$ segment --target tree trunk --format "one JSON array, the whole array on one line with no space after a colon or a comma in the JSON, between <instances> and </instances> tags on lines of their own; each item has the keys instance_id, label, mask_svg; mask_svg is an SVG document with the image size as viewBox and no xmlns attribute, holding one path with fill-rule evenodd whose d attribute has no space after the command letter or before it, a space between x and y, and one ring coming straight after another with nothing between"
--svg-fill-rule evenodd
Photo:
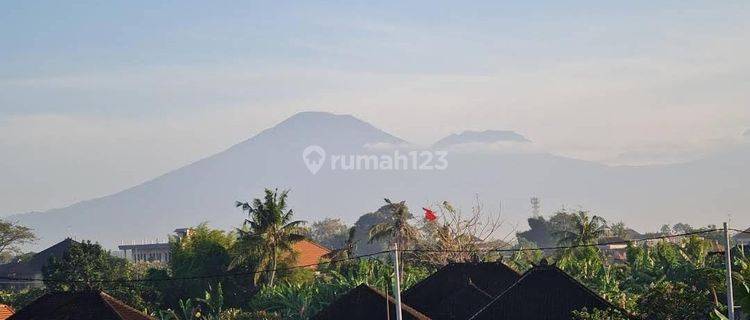
<instances>
[{"instance_id":1,"label":"tree trunk","mask_svg":"<svg viewBox=\"0 0 750 320\"><path fill-rule=\"evenodd\" d=\"M713 297L715 306L719 307L720 305L716 289L713 285L711 287L710 286Z\"/></svg>"},{"instance_id":2,"label":"tree trunk","mask_svg":"<svg viewBox=\"0 0 750 320\"><path fill-rule=\"evenodd\" d=\"M273 286L277 264L277 252L275 246L272 250L272 265L270 273L269 282L269 286Z\"/></svg>"}]
</instances>

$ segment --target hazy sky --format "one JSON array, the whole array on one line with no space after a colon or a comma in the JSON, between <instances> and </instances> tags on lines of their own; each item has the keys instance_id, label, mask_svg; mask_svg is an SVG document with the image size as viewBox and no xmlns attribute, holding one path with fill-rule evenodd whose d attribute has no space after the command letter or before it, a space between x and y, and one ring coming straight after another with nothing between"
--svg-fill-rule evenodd
<instances>
[{"instance_id":1,"label":"hazy sky","mask_svg":"<svg viewBox=\"0 0 750 320\"><path fill-rule=\"evenodd\" d=\"M513 129L554 153L613 164L641 164L683 161L738 144L750 121L750 1L651 1L614 3L554 1L523 4L494 1L454 4L437 2L320 3L147 1L3 1L0 7L0 213L47 209L115 192L228 147L302 110L320 110L354 115L406 140L424 144L466 129Z\"/></svg>"}]
</instances>

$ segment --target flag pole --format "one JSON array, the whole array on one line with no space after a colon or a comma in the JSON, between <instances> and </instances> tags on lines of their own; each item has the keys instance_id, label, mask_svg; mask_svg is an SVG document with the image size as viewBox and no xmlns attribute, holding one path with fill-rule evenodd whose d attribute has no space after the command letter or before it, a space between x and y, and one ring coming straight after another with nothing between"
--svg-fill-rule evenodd
<instances>
[{"instance_id":1,"label":"flag pole","mask_svg":"<svg viewBox=\"0 0 750 320\"><path fill-rule=\"evenodd\" d=\"M728 317L731 320L735 320L734 313L733 286L732 281L732 265L731 254L730 239L728 230L728 223L724 221L723 228L724 226L725 248L726 270L727 299Z\"/></svg>"},{"instance_id":2,"label":"flag pole","mask_svg":"<svg viewBox=\"0 0 750 320\"><path fill-rule=\"evenodd\" d=\"M400 286L400 275L398 247L398 243L397 240L394 244L394 248L393 252L394 256L394 269L395 279L393 291L394 296L396 303L396 316L397 320L402 320L402 310L400 292L401 291Z\"/></svg>"}]
</instances>

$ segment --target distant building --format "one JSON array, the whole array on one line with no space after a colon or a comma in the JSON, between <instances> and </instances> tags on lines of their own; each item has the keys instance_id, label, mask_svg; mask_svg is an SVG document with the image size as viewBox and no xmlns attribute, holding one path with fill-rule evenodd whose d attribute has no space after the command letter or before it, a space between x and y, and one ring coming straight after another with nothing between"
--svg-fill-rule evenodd
<instances>
[{"instance_id":1,"label":"distant building","mask_svg":"<svg viewBox=\"0 0 750 320\"><path fill-rule=\"evenodd\" d=\"M0 276L12 278L37 279L41 280L43 278L42 273L42 267L47 264L52 257L61 258L69 250L72 245L77 242L67 237L66 239L38 253L23 261L17 261L0 265ZM18 288L34 286L41 286L40 282L21 282L17 283L8 283L4 286Z\"/></svg>"},{"instance_id":2,"label":"distant building","mask_svg":"<svg viewBox=\"0 0 750 320\"><path fill-rule=\"evenodd\" d=\"M598 242L598 246L601 251L612 261L627 261L627 249L628 245L626 240L620 237L613 236L609 237L600 238Z\"/></svg>"},{"instance_id":3,"label":"distant building","mask_svg":"<svg viewBox=\"0 0 750 320\"><path fill-rule=\"evenodd\" d=\"M737 245L745 247L750 247L750 228L749 228L743 232L739 233L736 234L733 238L733 239Z\"/></svg>"},{"instance_id":4,"label":"distant building","mask_svg":"<svg viewBox=\"0 0 750 320\"><path fill-rule=\"evenodd\" d=\"M317 269L316 265L320 260L322 258L328 257L332 251L328 248L311 240L306 239L295 243L292 247L297 254L295 264L295 266L301 267L304 266L311 269Z\"/></svg>"},{"instance_id":5,"label":"distant building","mask_svg":"<svg viewBox=\"0 0 750 320\"><path fill-rule=\"evenodd\" d=\"M171 258L171 246L169 242L156 243L120 245L117 247L122 251L125 258L133 262L157 262L168 263ZM295 243L292 247L296 254L296 259L295 266L305 266L312 269L316 269L315 265L323 258L331 255L331 250L326 247L311 240L306 239ZM191 236L193 231L191 228L180 228L173 231L178 239L180 239Z\"/></svg>"},{"instance_id":6,"label":"distant building","mask_svg":"<svg viewBox=\"0 0 750 320\"><path fill-rule=\"evenodd\" d=\"M99 291L85 291L81 292L70 292L48 293L37 299L7 319L12 320L65 319L88 320L155 320L155 318L149 316L133 308L103 292Z\"/></svg>"},{"instance_id":7,"label":"distant building","mask_svg":"<svg viewBox=\"0 0 750 320\"><path fill-rule=\"evenodd\" d=\"M123 251L123 257L133 262L159 262L168 263L170 260L170 242L154 242L156 243L121 245L117 247ZM174 230L174 232L178 238L189 237L192 233L192 228L180 228Z\"/></svg>"}]
</instances>

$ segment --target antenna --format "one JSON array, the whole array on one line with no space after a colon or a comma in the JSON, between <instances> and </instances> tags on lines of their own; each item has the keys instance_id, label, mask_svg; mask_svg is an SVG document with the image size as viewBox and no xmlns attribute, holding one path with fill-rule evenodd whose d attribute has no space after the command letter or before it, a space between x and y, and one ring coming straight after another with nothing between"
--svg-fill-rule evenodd
<instances>
[{"instance_id":1,"label":"antenna","mask_svg":"<svg viewBox=\"0 0 750 320\"><path fill-rule=\"evenodd\" d=\"M540 199L537 197L531 197L530 200L530 202L532 210L532 214L535 218L540 216L540 210L541 206L540 203Z\"/></svg>"}]
</instances>

